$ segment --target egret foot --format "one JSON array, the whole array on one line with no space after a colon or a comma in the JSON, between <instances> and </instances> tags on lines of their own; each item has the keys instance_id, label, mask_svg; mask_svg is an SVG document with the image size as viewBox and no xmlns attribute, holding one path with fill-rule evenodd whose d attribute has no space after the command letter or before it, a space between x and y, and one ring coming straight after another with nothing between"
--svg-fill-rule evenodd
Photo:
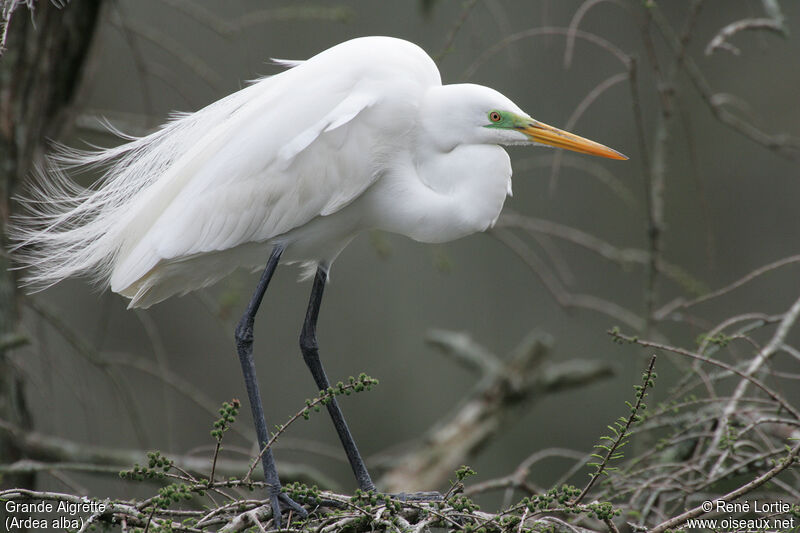
<instances>
[{"instance_id":1,"label":"egret foot","mask_svg":"<svg viewBox=\"0 0 800 533\"><path fill-rule=\"evenodd\" d=\"M308 516L308 512L299 504L284 493L270 494L270 505L272 509L274 522L276 529L281 529L282 525L282 510L292 510L304 518Z\"/></svg>"},{"instance_id":2,"label":"egret foot","mask_svg":"<svg viewBox=\"0 0 800 533\"><path fill-rule=\"evenodd\" d=\"M270 493L269 502L257 508L246 513L247 517L252 524L258 526L263 531L262 523L273 517L274 528L278 530L282 529L282 511L293 511L304 518L308 516L308 512L301 506L284 493L274 493ZM235 526L233 530L238 530Z\"/></svg>"}]
</instances>

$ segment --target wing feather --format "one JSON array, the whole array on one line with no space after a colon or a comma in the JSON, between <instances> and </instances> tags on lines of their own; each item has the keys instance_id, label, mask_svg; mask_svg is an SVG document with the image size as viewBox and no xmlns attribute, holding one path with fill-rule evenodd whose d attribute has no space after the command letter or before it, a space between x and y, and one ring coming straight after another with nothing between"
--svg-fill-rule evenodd
<instances>
[{"instance_id":1,"label":"wing feather","mask_svg":"<svg viewBox=\"0 0 800 533\"><path fill-rule=\"evenodd\" d=\"M343 160L323 137L331 137L335 131L347 136L353 132L344 132L348 122L342 122L336 130L326 132L327 125L340 118L338 112L327 115L323 124L316 124L294 138L302 137L312 130L317 135L307 143L287 160L283 155L259 161L243 155L235 142L215 150L206 148L200 151L213 153L211 159L203 161L199 169L192 163L192 179L174 196L153 225L130 252L121 257L111 277L112 290L124 289L161 261L231 248L247 242L264 242L303 224L317 216L334 212L369 186L375 178L368 164L359 169L352 161ZM350 103L340 109L353 120L369 105L370 99L358 98L361 108L355 111ZM259 132L239 132L239 143L249 143L251 139L260 138ZM150 255L149 266L143 266L139 258Z\"/></svg>"},{"instance_id":2,"label":"wing feather","mask_svg":"<svg viewBox=\"0 0 800 533\"><path fill-rule=\"evenodd\" d=\"M179 269L178 263L205 253L217 261L220 253L245 244L266 242L318 217L333 214L357 198L379 176L379 152L404 125L388 110L400 100L412 106L424 89L442 83L433 61L416 45L396 39L376 37L350 40L303 62L281 62L291 69L261 80L195 113L178 115L161 130L117 148L89 153L63 150L49 174L56 177L55 185L44 185L30 202L32 215L17 225L13 236L27 252L22 261L33 269L28 281L46 287L68 276L89 273L109 282L113 291L132 297L144 278L158 268ZM96 187L80 191L61 169L87 166L105 166L105 175ZM196 287L152 288L147 288L162 297ZM210 273L201 284L214 282Z\"/></svg>"}]
</instances>

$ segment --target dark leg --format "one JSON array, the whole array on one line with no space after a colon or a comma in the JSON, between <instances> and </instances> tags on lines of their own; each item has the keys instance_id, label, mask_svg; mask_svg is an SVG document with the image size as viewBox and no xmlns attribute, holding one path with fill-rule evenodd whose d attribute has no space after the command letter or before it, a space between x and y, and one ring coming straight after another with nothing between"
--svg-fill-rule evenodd
<instances>
[{"instance_id":1,"label":"dark leg","mask_svg":"<svg viewBox=\"0 0 800 533\"><path fill-rule=\"evenodd\" d=\"M258 385L253 357L253 329L254 319L275 269L283 252L283 247L275 246L272 251L265 269L246 311L240 320L235 331L236 345L241 364L258 440L259 450L263 448L269 440L269 436ZM269 495L276 527L280 530L281 524L281 510L280 501L304 516L308 514L304 509L281 492L281 485L271 450L266 450L261 459L266 482L269 484Z\"/></svg>"},{"instance_id":2,"label":"dark leg","mask_svg":"<svg viewBox=\"0 0 800 533\"><path fill-rule=\"evenodd\" d=\"M326 270L318 268L314 281L308 308L303 328L300 337L300 346L305 361L310 370L319 389L324 390L328 388L330 384L319 358L316 336L316 327L320 306L327 277ZM335 398L326 405L331 418L342 443L360 489L367 491L375 491L375 486L371 479ZM437 492L421 492L417 493L409 493L393 494L392 496L402 500L417 501L435 501L442 500L442 496Z\"/></svg>"},{"instance_id":3,"label":"dark leg","mask_svg":"<svg viewBox=\"0 0 800 533\"><path fill-rule=\"evenodd\" d=\"M318 268L313 285L306 317L300 337L300 346L305 361L319 389L326 390L330 385L320 360L318 352L318 344L316 338L316 328L322 296L327 279L327 274L324 269ZM375 491L375 486L371 479L336 400L334 397L326 406L341 441L358 483L360 489L367 491Z\"/></svg>"}]
</instances>

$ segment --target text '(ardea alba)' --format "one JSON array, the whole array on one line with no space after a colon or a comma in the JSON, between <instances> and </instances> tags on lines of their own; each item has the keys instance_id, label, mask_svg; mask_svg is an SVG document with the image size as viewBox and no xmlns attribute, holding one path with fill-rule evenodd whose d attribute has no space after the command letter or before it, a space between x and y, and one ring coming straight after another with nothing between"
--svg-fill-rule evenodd
<instances>
[{"instance_id":1,"label":"text '(ardea alba)'","mask_svg":"<svg viewBox=\"0 0 800 533\"><path fill-rule=\"evenodd\" d=\"M511 189L511 163L502 145L547 145L614 159L627 159L615 150L536 121L496 90L473 84L442 85L437 66L421 48L406 41L385 37L367 37L344 42L302 62L283 62L290 69L259 81L196 112L178 115L160 130L116 148L94 152L60 151L51 161L12 231L19 263L28 268L27 283L43 289L71 275L89 275L130 300L130 307L147 307L171 296L208 286L238 267L267 268L235 333L260 445L269 441L252 359L252 322L277 263L300 263L308 277L316 273L300 342L303 355L320 390L330 386L319 359L315 331L318 312L329 269L343 248L362 230L379 229L431 244L453 240L492 227ZM335 400L327 406L362 490L375 489ZM282 493L271 452L267 450L262 460L276 518L280 523L280 503L302 510ZM66 174L88 167L102 167L105 173L95 186L82 190Z\"/></svg>"}]
</instances>

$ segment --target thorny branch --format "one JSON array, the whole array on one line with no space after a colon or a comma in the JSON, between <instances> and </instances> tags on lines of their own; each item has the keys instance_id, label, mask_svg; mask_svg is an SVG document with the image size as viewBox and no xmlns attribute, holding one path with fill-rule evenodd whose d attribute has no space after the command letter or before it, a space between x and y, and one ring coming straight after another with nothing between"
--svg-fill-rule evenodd
<instances>
[{"instance_id":1,"label":"thorny branch","mask_svg":"<svg viewBox=\"0 0 800 533\"><path fill-rule=\"evenodd\" d=\"M627 418L624 425L619 428L616 432L616 436L613 440L610 446L607 446L607 451L596 471L591 473L591 479L580 493L571 503L576 504L580 503L587 495L601 475L607 472L610 462L615 456L620 447L625 443L633 424L639 420L639 413L642 408L646 395L646 391L653 386L654 368L656 360L655 353L651 358L643 379L643 383L640 389L637 390L637 396L636 403L631 408L631 413Z\"/></svg>"}]
</instances>

